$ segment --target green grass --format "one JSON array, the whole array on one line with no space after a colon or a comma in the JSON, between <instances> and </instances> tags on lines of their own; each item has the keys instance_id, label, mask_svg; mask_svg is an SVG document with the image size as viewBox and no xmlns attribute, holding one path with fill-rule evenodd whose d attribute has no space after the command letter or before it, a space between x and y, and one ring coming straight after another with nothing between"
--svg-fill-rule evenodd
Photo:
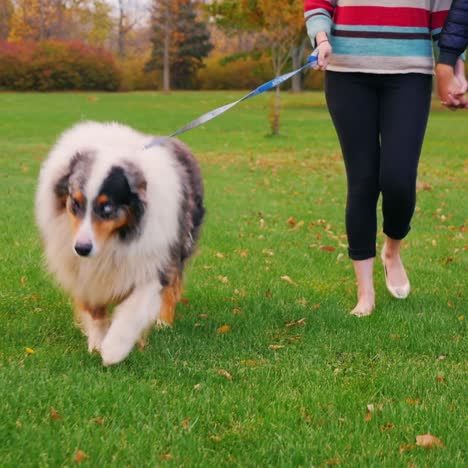
<instances>
[{"instance_id":1,"label":"green grass","mask_svg":"<svg viewBox=\"0 0 468 468\"><path fill-rule=\"evenodd\" d=\"M433 108L421 162L417 212L403 253L414 291L406 301L396 301L386 292L380 264L376 269L377 310L370 318L358 319L347 314L354 304L354 279L346 253L344 226L345 181L338 143L321 94L283 95L282 137L269 138L267 117L272 96L259 96L183 137L198 156L204 172L208 212L198 252L186 271L186 304L178 305L178 318L174 329L153 332L145 351L135 350L123 364L103 369L98 355L87 354L85 340L73 324L70 301L43 271L41 249L33 217L33 198L39 165L61 130L81 119L117 120L147 132L167 134L205 111L239 97L239 93L130 94L0 94L0 337L0 466L72 466L77 449L87 454L83 466L324 466L338 462L345 466L464 467L467 436L466 332L466 195L467 115ZM443 440L444 448L426 449L414 446L416 435L431 433ZM227 334L215 332L223 324L231 327ZM367 404L376 408L366 421ZM233 375L231 380L218 372L221 368ZM285 326L303 318L304 325ZM294 217L295 230L287 221ZM288 275L294 283L280 279Z\"/></svg>"}]
</instances>

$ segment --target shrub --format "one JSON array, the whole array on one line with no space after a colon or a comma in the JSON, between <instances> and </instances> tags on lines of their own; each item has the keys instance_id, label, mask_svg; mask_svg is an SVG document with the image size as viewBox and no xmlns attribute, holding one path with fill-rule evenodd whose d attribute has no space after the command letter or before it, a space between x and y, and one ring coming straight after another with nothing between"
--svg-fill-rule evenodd
<instances>
[{"instance_id":1,"label":"shrub","mask_svg":"<svg viewBox=\"0 0 468 468\"><path fill-rule=\"evenodd\" d=\"M269 58L262 58L255 60L249 57L245 57L234 60L229 60L224 56L217 55L204 60L205 68L198 70L197 79L199 88L205 90L238 89L252 89L271 79L274 76Z\"/></svg>"},{"instance_id":2,"label":"shrub","mask_svg":"<svg viewBox=\"0 0 468 468\"><path fill-rule=\"evenodd\" d=\"M114 91L119 88L120 80L120 73L111 54L100 49L78 42L70 42L52 40L48 41L12 44L0 41L0 88L15 90L37 90L41 91L62 90L101 90Z\"/></svg>"}]
</instances>

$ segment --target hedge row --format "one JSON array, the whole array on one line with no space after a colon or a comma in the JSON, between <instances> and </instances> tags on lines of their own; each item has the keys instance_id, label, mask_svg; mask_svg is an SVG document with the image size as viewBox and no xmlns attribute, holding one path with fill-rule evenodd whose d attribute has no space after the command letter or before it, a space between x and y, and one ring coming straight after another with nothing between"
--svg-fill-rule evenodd
<instances>
[{"instance_id":1,"label":"hedge row","mask_svg":"<svg viewBox=\"0 0 468 468\"><path fill-rule=\"evenodd\" d=\"M139 56L121 62L117 65L112 55L106 51L78 42L51 41L23 43L9 43L0 41L0 89L48 91L55 90L105 90L110 91L121 90L126 91L152 89L161 89L161 72L144 73L144 67L148 57ZM205 67L199 70L195 85L197 89L210 90L223 90L232 89L247 90L252 89L269 80L274 76L270 61L267 57L256 59L245 57L234 60L219 55L212 56L205 60ZM304 81L304 89L323 89L323 73L309 72ZM284 88L288 87L291 83L285 83Z\"/></svg>"},{"instance_id":2,"label":"hedge row","mask_svg":"<svg viewBox=\"0 0 468 468\"><path fill-rule=\"evenodd\" d=\"M78 42L51 41L23 43L9 43L0 41L0 88L12 90L37 90L41 91L60 90L106 90L111 91L118 90L120 85L120 73L111 54L100 49Z\"/></svg>"}]
</instances>

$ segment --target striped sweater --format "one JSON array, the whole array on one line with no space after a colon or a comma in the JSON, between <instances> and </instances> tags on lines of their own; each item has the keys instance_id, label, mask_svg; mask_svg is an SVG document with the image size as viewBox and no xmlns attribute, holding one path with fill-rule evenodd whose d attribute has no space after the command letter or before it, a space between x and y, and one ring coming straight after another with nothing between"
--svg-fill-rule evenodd
<instances>
[{"instance_id":1,"label":"striped sweater","mask_svg":"<svg viewBox=\"0 0 468 468\"><path fill-rule=\"evenodd\" d=\"M309 36L314 47L316 34L320 31L327 32L333 51L327 70L333 71L379 73L415 73L432 74L434 65L432 41L436 41L444 24L452 0L392 0L384 1L360 0L304 0L304 13Z\"/></svg>"}]
</instances>

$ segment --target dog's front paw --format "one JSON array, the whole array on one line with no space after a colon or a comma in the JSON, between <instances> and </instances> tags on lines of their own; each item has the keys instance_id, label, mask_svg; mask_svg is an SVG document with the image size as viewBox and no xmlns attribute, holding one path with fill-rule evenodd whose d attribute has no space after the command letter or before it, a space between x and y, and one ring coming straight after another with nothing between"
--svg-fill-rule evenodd
<instances>
[{"instance_id":1,"label":"dog's front paw","mask_svg":"<svg viewBox=\"0 0 468 468\"><path fill-rule=\"evenodd\" d=\"M123 337L114 337L108 335L101 344L100 351L104 367L116 364L124 360L128 356L132 349L135 343L134 342Z\"/></svg>"},{"instance_id":2,"label":"dog's front paw","mask_svg":"<svg viewBox=\"0 0 468 468\"><path fill-rule=\"evenodd\" d=\"M89 329L87 334L88 340L88 350L90 354L95 351L100 352L101 346L109 327L109 322L103 320L102 323L97 324L93 327Z\"/></svg>"}]
</instances>

